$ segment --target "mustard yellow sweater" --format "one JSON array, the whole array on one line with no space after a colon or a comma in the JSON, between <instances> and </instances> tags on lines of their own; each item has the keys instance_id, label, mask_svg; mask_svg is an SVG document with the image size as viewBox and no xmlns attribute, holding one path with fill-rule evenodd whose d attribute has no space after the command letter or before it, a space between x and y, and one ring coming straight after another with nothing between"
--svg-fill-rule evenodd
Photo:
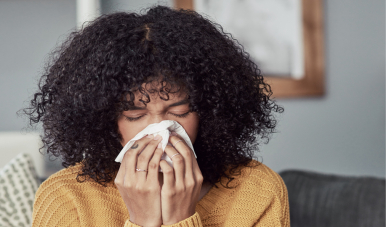
<instances>
[{"instance_id":1,"label":"mustard yellow sweater","mask_svg":"<svg viewBox=\"0 0 386 227\"><path fill-rule=\"evenodd\" d=\"M196 207L196 213L192 216L171 226L175 227L204 226L227 226L231 227L242 226L290 226L289 217L289 207L287 190L283 181L279 175L263 164L259 163L256 167L242 169L242 173L232 184L235 188L231 189L223 188L219 182L217 188L213 186L210 190L199 202ZM42 226L52 227L57 226L83 226L88 227L105 226L137 226L129 221L129 213L114 183L110 183L106 188L92 181L80 183L75 179L81 167L77 165L60 171L53 175L42 184L36 194L33 212L33 227Z\"/></svg>"}]
</instances>

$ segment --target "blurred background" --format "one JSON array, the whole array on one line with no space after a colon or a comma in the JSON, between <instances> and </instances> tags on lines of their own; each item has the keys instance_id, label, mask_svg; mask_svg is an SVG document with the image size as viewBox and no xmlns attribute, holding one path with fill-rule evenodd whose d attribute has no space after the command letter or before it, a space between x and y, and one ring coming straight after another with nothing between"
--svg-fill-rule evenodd
<instances>
[{"instance_id":1,"label":"blurred background","mask_svg":"<svg viewBox=\"0 0 386 227\"><path fill-rule=\"evenodd\" d=\"M290 169L296 169L352 176L364 176L385 177L385 1L381 0L364 1L360 0L343 1L325 0L323 4L324 12L325 94L319 97L286 98L278 98L276 102L285 108L284 114L278 115L278 127L269 144L261 146L260 151L256 153L260 160L277 172ZM27 105L34 91L48 55L77 25L77 9L81 6L74 0L58 0L54 1L42 0L27 1L23 0L1 0L0 5L0 132L0 169L19 153L26 152L31 154L40 177L45 177L58 170L57 164L50 162L38 152L40 129L25 129L28 123L25 119L18 117L16 112ZM137 11L157 3L173 7L174 1L138 0L112 0L98 2L95 7L103 14L118 11Z\"/></svg>"}]
</instances>

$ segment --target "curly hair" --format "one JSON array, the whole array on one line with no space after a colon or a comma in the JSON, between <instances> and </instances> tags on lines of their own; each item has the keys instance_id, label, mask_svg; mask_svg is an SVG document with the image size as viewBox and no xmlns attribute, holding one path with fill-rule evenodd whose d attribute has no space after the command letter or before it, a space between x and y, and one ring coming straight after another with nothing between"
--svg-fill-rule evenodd
<instances>
[{"instance_id":1,"label":"curly hair","mask_svg":"<svg viewBox=\"0 0 386 227\"><path fill-rule=\"evenodd\" d=\"M42 140L47 153L62 158L62 166L69 167L82 162L82 170L78 175L78 181L92 179L103 185L112 181L120 165L114 161L121 149L121 136L118 131L117 120L120 114L134 104L134 91L139 91L147 98L141 101L146 104L150 101L148 91L142 88L142 83L150 83L162 75L162 83L183 88L187 92L190 103L190 110L197 112L200 120L198 134L194 146L197 156L197 160L205 180L213 184L219 181L221 177L226 177L229 183L238 174L237 167L241 165L248 166L261 141L268 143L270 134L275 131L276 121L273 114L284 110L270 98L272 94L270 86L265 82L256 64L252 62L242 46L231 35L224 32L221 26L190 10L176 10L161 6L155 6L148 9L146 14L120 12L101 16L82 29L71 33L64 43L52 52L39 83L38 90L24 112L29 117L32 127L41 121L44 129ZM169 98L170 86L163 86L158 92L165 101Z\"/></svg>"}]
</instances>

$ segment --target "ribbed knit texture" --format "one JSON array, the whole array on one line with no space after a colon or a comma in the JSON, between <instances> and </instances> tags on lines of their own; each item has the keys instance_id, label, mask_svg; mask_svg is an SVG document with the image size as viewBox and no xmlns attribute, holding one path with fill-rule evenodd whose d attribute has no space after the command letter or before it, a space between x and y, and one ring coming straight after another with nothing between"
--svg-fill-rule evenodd
<instances>
[{"instance_id":1,"label":"ribbed knit texture","mask_svg":"<svg viewBox=\"0 0 386 227\"><path fill-rule=\"evenodd\" d=\"M207 226L224 226L228 227L243 226L290 226L288 196L286 187L280 176L263 164L259 163L256 167L242 169L242 174L233 181L231 185L236 187L232 189L223 188L219 182L200 200L196 207L196 214L178 223L167 226L174 227ZM53 175L42 184L36 194L33 213L33 226L83 226L87 227L106 226L119 226L132 227L139 226L129 222L129 214L116 186L112 182L105 187L91 181L80 183L76 180L77 173L81 170L81 166L77 165L60 171Z\"/></svg>"}]
</instances>

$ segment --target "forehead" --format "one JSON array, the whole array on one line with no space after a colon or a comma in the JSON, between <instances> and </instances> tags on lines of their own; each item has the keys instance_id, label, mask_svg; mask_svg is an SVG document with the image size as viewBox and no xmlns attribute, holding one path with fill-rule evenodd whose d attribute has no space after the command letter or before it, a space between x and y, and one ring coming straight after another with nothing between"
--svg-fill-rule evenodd
<instances>
[{"instance_id":1,"label":"forehead","mask_svg":"<svg viewBox=\"0 0 386 227\"><path fill-rule=\"evenodd\" d=\"M188 99L188 94L186 91L185 86L174 82L169 82L161 80L161 78L159 78L142 84L140 88L133 90L132 91L135 97L135 104L143 102L162 101L172 101L184 99Z\"/></svg>"},{"instance_id":2,"label":"forehead","mask_svg":"<svg viewBox=\"0 0 386 227\"><path fill-rule=\"evenodd\" d=\"M188 96L185 92L173 93L161 94L163 93L151 93L146 95L138 92L139 93L135 93L135 98L134 102L136 105L141 103L142 105L144 100L147 103L162 102L160 101L166 102L170 102L182 100L188 98Z\"/></svg>"}]
</instances>

